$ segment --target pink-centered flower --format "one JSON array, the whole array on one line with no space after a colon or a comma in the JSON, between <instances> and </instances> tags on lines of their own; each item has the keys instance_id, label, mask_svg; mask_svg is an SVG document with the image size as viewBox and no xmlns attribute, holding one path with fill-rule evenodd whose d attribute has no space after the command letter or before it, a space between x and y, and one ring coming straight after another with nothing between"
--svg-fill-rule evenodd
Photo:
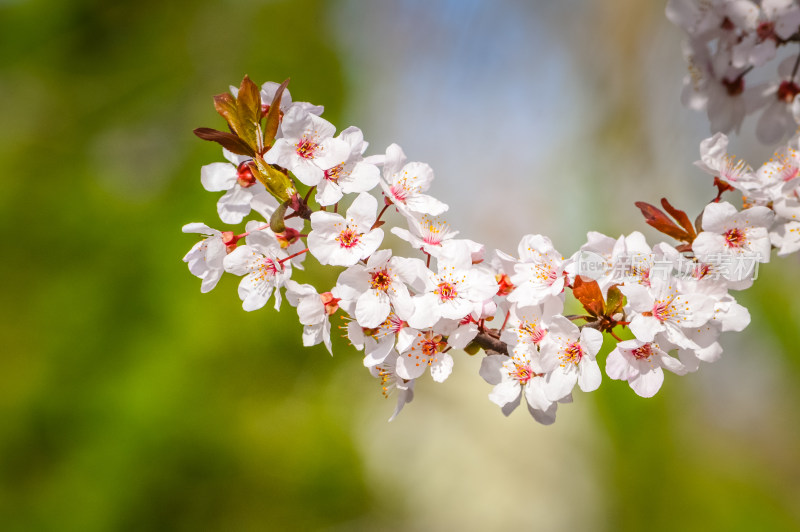
<instances>
[{"instance_id":1,"label":"pink-centered flower","mask_svg":"<svg viewBox=\"0 0 800 532\"><path fill-rule=\"evenodd\" d=\"M691 349L698 345L686 336L690 329L700 327L712 319L714 312L714 300L706 295L692 290L692 284L686 285L674 277L667 278L654 278L648 287L641 285L627 283L619 288L627 297L628 305L625 312L631 317L630 328L637 339L646 342L652 342L657 334L664 333L668 341L680 347Z\"/></svg>"},{"instance_id":2,"label":"pink-centered flower","mask_svg":"<svg viewBox=\"0 0 800 532\"><path fill-rule=\"evenodd\" d=\"M212 192L225 191L218 201L217 208L220 219L227 224L239 224L251 211L252 202L260 200L264 201L271 197L262 184L258 182L253 173L251 160L247 157L237 155L223 149L223 154L231 163L213 163L203 166L201 170L201 183L205 189Z\"/></svg>"},{"instance_id":3,"label":"pink-centered flower","mask_svg":"<svg viewBox=\"0 0 800 532\"><path fill-rule=\"evenodd\" d=\"M184 233L199 233L205 235L204 239L196 243L182 260L187 263L191 273L202 280L200 292L205 293L211 290L216 286L224 271L223 260L227 253L222 233L202 223L192 223L185 225L182 229Z\"/></svg>"},{"instance_id":4,"label":"pink-centered flower","mask_svg":"<svg viewBox=\"0 0 800 532\"><path fill-rule=\"evenodd\" d=\"M517 287L508 297L508 301L522 305L536 305L544 302L547 298L561 294L565 286L563 257L556 251L549 238L539 235L525 235L518 246L519 258L514 267L515 274L511 278L511 282Z\"/></svg>"},{"instance_id":5,"label":"pink-centered flower","mask_svg":"<svg viewBox=\"0 0 800 532\"><path fill-rule=\"evenodd\" d=\"M716 133L715 135L702 141L700 145L701 160L696 162L695 165L711 175L716 176L738 189L745 192L756 187L758 183L751 167L743 160L727 152L728 138L724 133Z\"/></svg>"},{"instance_id":6,"label":"pink-centered flower","mask_svg":"<svg viewBox=\"0 0 800 532\"><path fill-rule=\"evenodd\" d=\"M501 334L501 341L505 342L514 353L520 355L534 356L548 333L547 321L563 311L563 302L560 297L550 297L541 305L526 306L512 305L510 309L506 327Z\"/></svg>"},{"instance_id":7,"label":"pink-centered flower","mask_svg":"<svg viewBox=\"0 0 800 532\"><path fill-rule=\"evenodd\" d=\"M320 211L312 213L310 220L312 229L307 240L310 252L324 265L351 266L368 257L376 250L383 240L383 232L380 228L372 229L377 217L377 200L367 193L360 193L348 209L345 217L335 213Z\"/></svg>"},{"instance_id":8,"label":"pink-centered flower","mask_svg":"<svg viewBox=\"0 0 800 532\"><path fill-rule=\"evenodd\" d=\"M417 214L440 215L448 209L447 205L433 197L424 193L429 189L434 177L432 168L424 163L416 162L406 163L406 157L401 148L396 144L392 144L387 148L383 171L383 176L380 182L385 196L392 201L398 210L404 215Z\"/></svg>"},{"instance_id":9,"label":"pink-centered flower","mask_svg":"<svg viewBox=\"0 0 800 532\"><path fill-rule=\"evenodd\" d=\"M330 122L296 107L292 107L283 119L282 126L284 137L277 140L270 150L264 155L264 161L270 164L276 164L288 169L305 185L316 186L324 179L324 168L330 168L346 162L350 155L350 146L344 141L333 137L336 129Z\"/></svg>"},{"instance_id":10,"label":"pink-centered flower","mask_svg":"<svg viewBox=\"0 0 800 532\"><path fill-rule=\"evenodd\" d=\"M313 286L306 284L301 284L289 279L286 283L286 298L292 306L296 307L299 320L304 327L302 336L303 346L312 346L323 343L330 354L332 354L332 346L330 337L331 331L330 316L338 310L338 300L330 292L319 294Z\"/></svg>"},{"instance_id":11,"label":"pink-centered flower","mask_svg":"<svg viewBox=\"0 0 800 532\"><path fill-rule=\"evenodd\" d=\"M759 141L768 145L773 145L786 138L797 130L797 124L794 119L792 105L800 91L800 84L797 79L794 67L797 60L797 54L784 58L778 66L778 72L780 79L771 83L763 92L763 96L767 104L756 125L756 135ZM793 29L797 32L797 26Z\"/></svg>"},{"instance_id":12,"label":"pink-centered flower","mask_svg":"<svg viewBox=\"0 0 800 532\"><path fill-rule=\"evenodd\" d=\"M769 262L771 249L769 230L774 220L774 214L768 207L756 206L739 211L730 203L720 202L707 205L703 213L703 230L692 243L693 252L701 261L713 264L724 262L724 267L719 270L726 279L737 281L753 277L756 262L763 263Z\"/></svg>"},{"instance_id":13,"label":"pink-centered flower","mask_svg":"<svg viewBox=\"0 0 800 532\"><path fill-rule=\"evenodd\" d=\"M488 355L482 360L480 374L487 383L494 385L494 389L489 395L489 400L501 407L503 414L507 416L519 406L523 392L529 412L536 421L545 425L552 424L555 420L557 406L558 402L548 398L545 391L546 385L546 379L545 372L541 365L538 355L514 354L513 356L497 355ZM561 399L567 402L572 398L568 395Z\"/></svg>"},{"instance_id":14,"label":"pink-centered flower","mask_svg":"<svg viewBox=\"0 0 800 532\"><path fill-rule=\"evenodd\" d=\"M628 381L631 388L641 397L652 397L661 387L664 379L663 368L679 375L686 374L686 369L680 361L670 356L656 342L647 342L634 339L626 341L619 342L616 347L608 356L606 362L606 373L612 379Z\"/></svg>"},{"instance_id":15,"label":"pink-centered flower","mask_svg":"<svg viewBox=\"0 0 800 532\"><path fill-rule=\"evenodd\" d=\"M337 282L337 293L344 299L355 302L354 315L360 326L367 328L375 328L384 322L392 310L402 319L408 319L414 310L414 304L406 284L419 282L421 272L426 270L421 260L392 256L391 250L379 250L372 254L365 265L356 264L341 273Z\"/></svg>"},{"instance_id":16,"label":"pink-centered flower","mask_svg":"<svg viewBox=\"0 0 800 532\"><path fill-rule=\"evenodd\" d=\"M587 392L597 389L601 381L601 373L595 357L603 344L603 335L598 330L587 327L579 328L564 316L555 316L550 321L548 333L541 345L542 367L547 373L545 393L550 400L556 401L569 395L577 382L582 391Z\"/></svg>"},{"instance_id":17,"label":"pink-centered flower","mask_svg":"<svg viewBox=\"0 0 800 532\"><path fill-rule=\"evenodd\" d=\"M407 242L413 247L422 251L432 256L437 257L445 244L456 236L459 232L451 230L449 224L441 218L427 215L415 216L406 216L406 220L408 225L408 229L397 227L392 228L391 232Z\"/></svg>"},{"instance_id":18,"label":"pink-centered flower","mask_svg":"<svg viewBox=\"0 0 800 532\"><path fill-rule=\"evenodd\" d=\"M258 231L246 237L246 245L241 245L224 258L224 267L227 272L243 277L239 284L238 291L244 310L251 311L262 308L274 293L275 297L275 309L279 310L281 302L280 288L291 278L291 262L280 262L286 255L275 240L265 233Z\"/></svg>"},{"instance_id":19,"label":"pink-centered flower","mask_svg":"<svg viewBox=\"0 0 800 532\"><path fill-rule=\"evenodd\" d=\"M473 266L469 249L466 244L451 247L447 253L437 259L438 272L434 273L428 270L418 290L420 295L415 298L415 312L408 321L411 326L420 329L431 327L442 318L459 320L474 312L480 313L486 300L491 299L497 292L497 280L484 268Z\"/></svg>"},{"instance_id":20,"label":"pink-centered flower","mask_svg":"<svg viewBox=\"0 0 800 532\"><path fill-rule=\"evenodd\" d=\"M336 138L345 142L349 150L347 158L339 162L332 160L332 166L327 166L320 162L319 164L324 172L324 178L319 182L315 198L319 204L325 206L332 205L340 201L344 194L367 192L377 186L380 178L380 171L375 165L364 159L363 154L368 144L364 140L361 130L355 127L348 127Z\"/></svg>"},{"instance_id":21,"label":"pink-centered flower","mask_svg":"<svg viewBox=\"0 0 800 532\"><path fill-rule=\"evenodd\" d=\"M442 335L430 330L417 332L417 337L407 350L400 352L397 361L397 375L404 379L411 380L418 378L429 368L433 379L437 382L443 382L452 373L453 361L451 354L443 352L447 344Z\"/></svg>"}]
</instances>

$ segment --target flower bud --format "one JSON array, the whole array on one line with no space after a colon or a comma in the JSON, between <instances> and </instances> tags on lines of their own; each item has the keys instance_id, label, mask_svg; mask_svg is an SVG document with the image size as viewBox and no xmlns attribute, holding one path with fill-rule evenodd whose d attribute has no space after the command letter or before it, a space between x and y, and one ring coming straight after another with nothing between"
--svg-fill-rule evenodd
<instances>
[{"instance_id":1,"label":"flower bud","mask_svg":"<svg viewBox=\"0 0 800 532\"><path fill-rule=\"evenodd\" d=\"M797 94L800 93L800 88L797 84L792 81L787 80L782 82L779 87L777 93L778 99L787 103L791 103L794 99Z\"/></svg>"},{"instance_id":2,"label":"flower bud","mask_svg":"<svg viewBox=\"0 0 800 532\"><path fill-rule=\"evenodd\" d=\"M221 236L223 243L226 247L226 252L229 253L233 252L236 249L238 241L241 237L235 234L231 231L225 231L221 233Z\"/></svg>"},{"instance_id":3,"label":"flower bud","mask_svg":"<svg viewBox=\"0 0 800 532\"><path fill-rule=\"evenodd\" d=\"M502 296L507 296L513 291L515 287L506 273L494 275L498 284L498 288L497 295Z\"/></svg>"},{"instance_id":4,"label":"flower bud","mask_svg":"<svg viewBox=\"0 0 800 532\"><path fill-rule=\"evenodd\" d=\"M252 169L252 161L245 161L240 164L237 168L237 181L240 186L244 188L248 188L254 185L257 181Z\"/></svg>"},{"instance_id":5,"label":"flower bud","mask_svg":"<svg viewBox=\"0 0 800 532\"><path fill-rule=\"evenodd\" d=\"M321 299L325 308L325 311L328 316L333 315L339 308L338 302L342 299L333 297L332 292L326 292L319 295Z\"/></svg>"}]
</instances>

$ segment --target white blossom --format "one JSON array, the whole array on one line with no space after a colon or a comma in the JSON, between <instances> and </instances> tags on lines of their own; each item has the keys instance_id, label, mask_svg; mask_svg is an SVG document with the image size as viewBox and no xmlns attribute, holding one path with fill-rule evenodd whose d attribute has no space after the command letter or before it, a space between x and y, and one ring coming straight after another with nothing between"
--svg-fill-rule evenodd
<instances>
[{"instance_id":1,"label":"white blossom","mask_svg":"<svg viewBox=\"0 0 800 532\"><path fill-rule=\"evenodd\" d=\"M645 397L652 397L660 389L664 379L663 369L667 369L680 375L687 372L680 361L670 356L660 348L658 343L633 339L618 343L616 348L608 355L606 362L606 373L611 379L626 380L638 396Z\"/></svg>"},{"instance_id":2,"label":"white blossom","mask_svg":"<svg viewBox=\"0 0 800 532\"><path fill-rule=\"evenodd\" d=\"M196 243L184 257L182 261L187 262L191 273L202 280L201 287L201 293L207 293L215 287L224 272L223 261L226 255L226 246L221 232L201 223L192 223L185 225L182 229L184 233L199 233L206 235L204 239Z\"/></svg>"},{"instance_id":3,"label":"white blossom","mask_svg":"<svg viewBox=\"0 0 800 532\"><path fill-rule=\"evenodd\" d=\"M324 265L350 266L370 256L378 247L383 239L383 231L378 228L372 229L377 217L377 200L367 193L360 193L348 209L345 218L338 214L322 211L313 212L310 219L312 229L307 240L310 252Z\"/></svg>"},{"instance_id":4,"label":"white blossom","mask_svg":"<svg viewBox=\"0 0 800 532\"><path fill-rule=\"evenodd\" d=\"M581 390L585 392L593 391L599 387L602 378L596 357L603 343L603 334L597 330L587 327L579 328L564 316L555 316L550 321L547 334L541 346L542 368L547 372L546 379L545 394L551 400L556 401L567 397L577 383Z\"/></svg>"},{"instance_id":5,"label":"white blossom","mask_svg":"<svg viewBox=\"0 0 800 532\"><path fill-rule=\"evenodd\" d=\"M280 289L291 276L291 263L281 261L286 255L275 240L263 232L255 232L246 237L246 245L241 245L225 257L224 262L225 271L243 277L239 284L238 291L244 310L251 311L262 308L274 293L275 297L275 309L279 310L281 302Z\"/></svg>"}]
</instances>

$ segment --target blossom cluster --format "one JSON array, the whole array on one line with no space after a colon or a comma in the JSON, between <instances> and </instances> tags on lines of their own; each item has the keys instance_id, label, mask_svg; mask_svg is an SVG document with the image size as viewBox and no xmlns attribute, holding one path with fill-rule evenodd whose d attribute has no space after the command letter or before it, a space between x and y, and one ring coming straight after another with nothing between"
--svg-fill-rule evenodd
<instances>
[{"instance_id":1,"label":"blossom cluster","mask_svg":"<svg viewBox=\"0 0 800 532\"><path fill-rule=\"evenodd\" d=\"M599 387L604 377L627 381L637 395L651 398L662 386L665 370L681 376L721 357L720 334L743 329L750 323L749 313L732 294L752 285L759 264L769 262L773 246L781 256L800 250L800 160L796 136L756 171L727 151L728 138L721 131L701 143L699 167L713 177L718 193L695 221L663 199L660 207L637 202L648 224L674 240L649 244L638 230L615 238L591 231L581 249L566 258L545 235L526 234L513 255L462 237L446 223L447 204L429 193L434 174L429 164L409 160L396 143L381 153L367 155L368 144L356 126L339 130L322 116L323 107L292 101L286 84L266 83L260 88L246 77L240 86L214 99L231 132L200 128L195 134L222 145L225 162L210 163L201 169L201 185L210 192L223 193L216 202L222 223L245 226L242 233L190 222L182 230L203 236L183 258L206 292L214 288L224 273L241 277L238 290L244 311L256 311L271 302L279 310L284 300L296 310L304 346L323 345L332 352L332 319L341 315L348 343L364 353L363 365L378 381L384 396L396 395L395 417L413 398L416 379L447 380L462 351L472 356L484 351L479 374L492 387L488 397L506 416L523 403L533 418L544 425L554 422L558 404L571 402L576 387L587 393ZM775 48L798 30L800 11L787 3L722 0L709 2L671 1L667 13L689 33L695 57L713 39L724 39L713 55L729 54L729 70L707 71L704 84L691 87L693 95L718 111L716 83L724 85L729 76L765 62ZM336 285L319 287L300 278L307 254L321 265L338 269ZM741 210L721 197L730 191L743 197ZM407 251L399 252L389 246L387 227ZM757 27L768 22L773 29L769 36ZM568 314L564 308L582 308L579 314ZM608 355L598 362L602 347ZM726 120L727 129L739 126Z\"/></svg>"},{"instance_id":2,"label":"blossom cluster","mask_svg":"<svg viewBox=\"0 0 800 532\"><path fill-rule=\"evenodd\" d=\"M746 115L760 112L755 134L762 143L773 146L795 132L800 115L800 102L795 103L800 89L798 70L800 54L782 54L781 47L800 44L800 7L795 0L669 0L666 11L668 18L686 33L683 49L688 68L682 95L683 104L693 109L706 111L712 132L738 132ZM756 84L746 79L753 71L772 61L777 60L777 77Z\"/></svg>"}]
</instances>

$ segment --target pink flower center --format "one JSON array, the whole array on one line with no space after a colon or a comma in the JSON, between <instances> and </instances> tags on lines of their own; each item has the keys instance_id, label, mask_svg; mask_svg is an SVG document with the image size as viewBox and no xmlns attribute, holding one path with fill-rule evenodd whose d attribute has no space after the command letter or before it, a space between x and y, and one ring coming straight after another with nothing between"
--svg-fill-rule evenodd
<instances>
[{"instance_id":1,"label":"pink flower center","mask_svg":"<svg viewBox=\"0 0 800 532\"><path fill-rule=\"evenodd\" d=\"M435 340L435 338L424 339L420 344L420 347L424 355L431 357L435 355L439 346L439 342Z\"/></svg>"},{"instance_id":2,"label":"pink flower center","mask_svg":"<svg viewBox=\"0 0 800 532\"><path fill-rule=\"evenodd\" d=\"M543 340L545 336L547 331L537 326L536 323L524 322L519 327L521 335L525 336L532 342L537 345Z\"/></svg>"},{"instance_id":3,"label":"pink flower center","mask_svg":"<svg viewBox=\"0 0 800 532\"><path fill-rule=\"evenodd\" d=\"M784 182L791 181L800 175L800 164L798 164L798 158L796 150L789 148L788 149L776 152L767 165L767 178L771 180L778 180Z\"/></svg>"},{"instance_id":4,"label":"pink flower center","mask_svg":"<svg viewBox=\"0 0 800 532\"><path fill-rule=\"evenodd\" d=\"M711 272L711 266L706 263L698 263L694 270L693 277L698 280L703 278Z\"/></svg>"},{"instance_id":5,"label":"pink flower center","mask_svg":"<svg viewBox=\"0 0 800 532\"><path fill-rule=\"evenodd\" d=\"M639 266L634 266L632 269L632 274L639 278L639 283L645 286L650 286L650 269L649 265Z\"/></svg>"},{"instance_id":6,"label":"pink flower center","mask_svg":"<svg viewBox=\"0 0 800 532\"><path fill-rule=\"evenodd\" d=\"M420 225L422 238L426 245L440 246L443 241L450 233L447 223L437 219L424 216Z\"/></svg>"},{"instance_id":7,"label":"pink flower center","mask_svg":"<svg viewBox=\"0 0 800 532\"><path fill-rule=\"evenodd\" d=\"M360 235L355 230L348 226L347 228L340 232L339 236L336 237L336 240L340 243L340 247L349 249L353 247L358 243L360 239Z\"/></svg>"},{"instance_id":8,"label":"pink flower center","mask_svg":"<svg viewBox=\"0 0 800 532\"><path fill-rule=\"evenodd\" d=\"M276 275L278 271L279 267L272 259L268 258L263 258L258 262L257 267L257 273L255 277L256 281L265 281L270 279Z\"/></svg>"},{"instance_id":9,"label":"pink flower center","mask_svg":"<svg viewBox=\"0 0 800 532\"><path fill-rule=\"evenodd\" d=\"M458 294L456 289L451 283L445 282L440 282L437 287L436 292L439 296L441 301L448 301L452 300L456 298Z\"/></svg>"},{"instance_id":10,"label":"pink flower center","mask_svg":"<svg viewBox=\"0 0 800 532\"><path fill-rule=\"evenodd\" d=\"M418 366L422 363L427 363L429 366L438 359L437 355L446 342L442 341L442 335L435 335L429 331L424 334L418 333L418 337L421 337L407 355L409 358L416 357L417 360L416 365ZM421 355L427 357L427 360L420 360L420 355L416 353L418 348L421 352Z\"/></svg>"},{"instance_id":11,"label":"pink flower center","mask_svg":"<svg viewBox=\"0 0 800 532\"><path fill-rule=\"evenodd\" d=\"M319 145L311 138L303 136L296 145L296 152L298 156L305 159L309 159L314 158L315 152Z\"/></svg>"},{"instance_id":12,"label":"pink flower center","mask_svg":"<svg viewBox=\"0 0 800 532\"><path fill-rule=\"evenodd\" d=\"M424 236L423 240L426 244L434 246L439 246L441 243L441 239L438 234L430 233L429 233Z\"/></svg>"},{"instance_id":13,"label":"pink flower center","mask_svg":"<svg viewBox=\"0 0 800 532\"><path fill-rule=\"evenodd\" d=\"M391 313L380 327L386 329L390 332L396 334L400 332L403 328L407 326L407 323L401 319L395 314Z\"/></svg>"},{"instance_id":14,"label":"pink flower center","mask_svg":"<svg viewBox=\"0 0 800 532\"><path fill-rule=\"evenodd\" d=\"M372 289L380 290L384 292L388 290L391 285L391 278L389 274L386 269L381 269L371 274L371 278L370 283Z\"/></svg>"},{"instance_id":15,"label":"pink flower center","mask_svg":"<svg viewBox=\"0 0 800 532\"><path fill-rule=\"evenodd\" d=\"M738 228L733 228L724 233L725 240L725 244L729 247L734 248L740 248L745 244L746 240L746 233Z\"/></svg>"},{"instance_id":16,"label":"pink flower center","mask_svg":"<svg viewBox=\"0 0 800 532\"><path fill-rule=\"evenodd\" d=\"M533 376L539 376L531 368L528 364L523 363L521 364L515 361L513 361L514 369L510 372L510 376L521 384L523 385L528 383Z\"/></svg>"},{"instance_id":17,"label":"pink flower center","mask_svg":"<svg viewBox=\"0 0 800 532\"><path fill-rule=\"evenodd\" d=\"M653 354L651 344L648 343L640 347L636 348L632 350L632 356L638 360L646 360L650 358Z\"/></svg>"},{"instance_id":18,"label":"pink flower center","mask_svg":"<svg viewBox=\"0 0 800 532\"><path fill-rule=\"evenodd\" d=\"M344 164L340 164L329 169L324 172L324 178L334 183L338 183L338 181L342 176L344 168Z\"/></svg>"},{"instance_id":19,"label":"pink flower center","mask_svg":"<svg viewBox=\"0 0 800 532\"><path fill-rule=\"evenodd\" d=\"M783 182L787 182L797 177L800 172L800 168L796 165L788 165L783 168L782 177Z\"/></svg>"},{"instance_id":20,"label":"pink flower center","mask_svg":"<svg viewBox=\"0 0 800 532\"><path fill-rule=\"evenodd\" d=\"M409 190L405 186L404 179L401 182L395 183L390 187L390 191L392 195L395 200L404 204L409 195Z\"/></svg>"},{"instance_id":21,"label":"pink flower center","mask_svg":"<svg viewBox=\"0 0 800 532\"><path fill-rule=\"evenodd\" d=\"M583 357L583 352L580 344L576 342L572 342L567 344L562 353L561 359L565 364L570 363L577 365Z\"/></svg>"},{"instance_id":22,"label":"pink flower center","mask_svg":"<svg viewBox=\"0 0 800 532\"><path fill-rule=\"evenodd\" d=\"M750 168L745 161L736 159L736 157L728 154L724 156L722 167L720 169L720 177L729 182L735 182L745 180L750 169Z\"/></svg>"},{"instance_id":23,"label":"pink flower center","mask_svg":"<svg viewBox=\"0 0 800 532\"><path fill-rule=\"evenodd\" d=\"M654 306L652 312L652 316L660 321L664 321L671 317L673 313L671 307L670 302L666 301L657 301Z\"/></svg>"}]
</instances>

